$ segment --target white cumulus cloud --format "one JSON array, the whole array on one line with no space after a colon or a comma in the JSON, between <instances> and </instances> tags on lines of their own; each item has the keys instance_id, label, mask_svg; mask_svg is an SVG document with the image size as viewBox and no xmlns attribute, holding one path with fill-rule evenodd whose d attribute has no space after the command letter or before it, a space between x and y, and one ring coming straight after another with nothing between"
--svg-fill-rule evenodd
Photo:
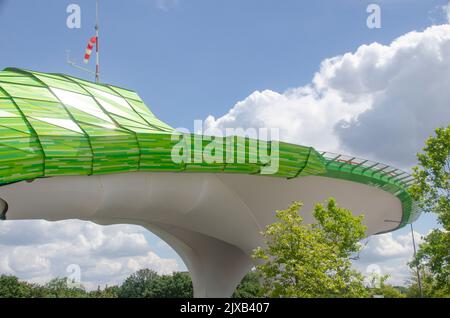
<instances>
[{"instance_id":1,"label":"white cumulus cloud","mask_svg":"<svg viewBox=\"0 0 450 318\"><path fill-rule=\"evenodd\" d=\"M413 246L411 232L405 232L405 234L388 233L380 235L376 235L369 238L367 244L360 254L358 260L353 263L355 268L360 271L363 275L370 276L371 270L375 265L380 271L380 275L391 275L387 283L400 286L404 286L411 277L412 270L408 265L412 258L413 254ZM414 231L416 246L423 242L423 235Z\"/></svg>"},{"instance_id":2,"label":"white cumulus cloud","mask_svg":"<svg viewBox=\"0 0 450 318\"><path fill-rule=\"evenodd\" d=\"M209 115L205 121L205 129L248 128L271 127L280 128L280 136L282 140L315 147L321 150L348 153L390 163L402 167L408 167L414 163L416 154L423 146L424 140L433 133L434 128L450 124L450 25L431 26L422 32L410 32L396 39L388 45L376 43L361 46L354 52L324 60L321 64L319 70L309 84L280 93L270 90L256 91L243 100L238 102L224 115L218 118Z\"/></svg>"},{"instance_id":3,"label":"white cumulus cloud","mask_svg":"<svg viewBox=\"0 0 450 318\"><path fill-rule=\"evenodd\" d=\"M64 277L71 274L67 270L69 265L74 264L80 267L81 273L81 283L86 287L91 289L101 285L119 284L129 275L142 268L150 268L161 274L166 274L182 269L183 264L178 264L176 259L159 257L153 250L161 248L156 241L152 247L144 234L145 230L138 226L126 225L101 226L93 223L82 221L69 220L56 222L38 221L8 221L0 223L0 274L10 274L15 275L24 280L40 283L44 283L55 277Z\"/></svg>"},{"instance_id":4,"label":"white cumulus cloud","mask_svg":"<svg viewBox=\"0 0 450 318\"><path fill-rule=\"evenodd\" d=\"M442 7L443 13L444 13L448 23L450 23L450 1L449 3L443 6Z\"/></svg>"},{"instance_id":5,"label":"white cumulus cloud","mask_svg":"<svg viewBox=\"0 0 450 318\"><path fill-rule=\"evenodd\" d=\"M167 11L174 8L179 4L179 0L155 0L156 7L161 10L166 11Z\"/></svg>"}]
</instances>

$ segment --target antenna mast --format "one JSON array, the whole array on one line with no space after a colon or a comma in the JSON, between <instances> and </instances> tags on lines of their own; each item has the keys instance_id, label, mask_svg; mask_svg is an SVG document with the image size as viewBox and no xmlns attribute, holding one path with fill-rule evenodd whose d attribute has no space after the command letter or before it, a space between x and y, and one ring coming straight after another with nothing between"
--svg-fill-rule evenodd
<instances>
[{"instance_id":1,"label":"antenna mast","mask_svg":"<svg viewBox=\"0 0 450 318\"><path fill-rule=\"evenodd\" d=\"M96 63L95 80L98 84L99 80L100 71L99 66L99 24L98 5L99 0L96 0L96 23L95 27L96 33Z\"/></svg>"},{"instance_id":2,"label":"antenna mast","mask_svg":"<svg viewBox=\"0 0 450 318\"><path fill-rule=\"evenodd\" d=\"M77 65L75 61L71 59L70 54L70 50L66 50L67 57L66 59L68 64L69 64L73 67L92 74L95 74L95 80L98 84L100 75L99 58L99 6L99 0L96 0L96 21L95 28L96 34L95 39L96 39L95 43L96 47L96 65L95 72L88 69L84 67Z\"/></svg>"}]
</instances>

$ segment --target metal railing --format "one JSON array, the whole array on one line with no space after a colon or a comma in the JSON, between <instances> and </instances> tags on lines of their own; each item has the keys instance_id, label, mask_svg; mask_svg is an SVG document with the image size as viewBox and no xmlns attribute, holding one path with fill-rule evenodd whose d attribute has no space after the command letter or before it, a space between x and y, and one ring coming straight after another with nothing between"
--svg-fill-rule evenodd
<instances>
[{"instance_id":1,"label":"metal railing","mask_svg":"<svg viewBox=\"0 0 450 318\"><path fill-rule=\"evenodd\" d=\"M318 152L327 160L326 167L332 164L336 164L338 169L340 169L345 166L350 167L350 171L349 172L362 175L377 176L388 181L392 181L400 184L407 188L414 182L414 177L410 174L400 169L381 163L346 155L339 154L323 151Z\"/></svg>"}]
</instances>

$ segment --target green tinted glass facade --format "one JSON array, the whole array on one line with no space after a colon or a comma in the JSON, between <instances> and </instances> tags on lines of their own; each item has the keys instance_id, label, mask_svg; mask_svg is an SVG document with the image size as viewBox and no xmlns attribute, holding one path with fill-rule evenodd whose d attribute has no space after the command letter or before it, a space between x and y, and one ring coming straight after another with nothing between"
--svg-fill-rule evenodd
<instances>
[{"instance_id":1,"label":"green tinted glass facade","mask_svg":"<svg viewBox=\"0 0 450 318\"><path fill-rule=\"evenodd\" d=\"M241 173L259 175L268 163L258 159L253 149L255 144L273 150L270 143L247 138L229 137L214 139L220 146L223 160L216 162L197 161L176 163L172 158L172 151L183 137L191 152L195 153L195 147L205 150L212 141L193 134L182 135L156 117L135 92L110 85L98 84L61 74L50 74L11 68L0 71L0 185L37 178L65 175L90 175L136 171L210 172L219 173ZM417 217L418 211L406 190L411 180L410 176L394 168L354 158L335 157L319 152L312 148L279 142L278 170L273 177L293 178L310 175L318 175L368 184L383 189L398 197L403 205L403 226ZM238 160L238 146L245 150L243 160ZM232 158L224 158L230 147L234 149Z\"/></svg>"}]
</instances>

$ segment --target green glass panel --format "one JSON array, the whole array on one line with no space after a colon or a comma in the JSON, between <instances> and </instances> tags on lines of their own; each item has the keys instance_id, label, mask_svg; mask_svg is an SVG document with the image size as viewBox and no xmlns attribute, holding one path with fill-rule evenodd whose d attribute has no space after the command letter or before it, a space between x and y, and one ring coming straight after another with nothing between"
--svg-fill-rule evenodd
<instances>
[{"instance_id":1,"label":"green glass panel","mask_svg":"<svg viewBox=\"0 0 450 318\"><path fill-rule=\"evenodd\" d=\"M44 87L40 82L28 76L5 76L1 74L0 75L0 82L9 83L13 83L29 85Z\"/></svg>"},{"instance_id":2,"label":"green glass panel","mask_svg":"<svg viewBox=\"0 0 450 318\"><path fill-rule=\"evenodd\" d=\"M98 84L86 81L78 78L70 77L69 76L70 80L71 80L79 84L80 85L85 89L92 88L103 91L107 93L115 94L115 92L111 91L108 86L102 84Z\"/></svg>"},{"instance_id":3,"label":"green glass panel","mask_svg":"<svg viewBox=\"0 0 450 318\"><path fill-rule=\"evenodd\" d=\"M70 118L65 109L64 106L57 102L44 101L34 100L29 99L15 98L14 100L16 104L20 109L25 116L36 117L45 117L66 119L70 119Z\"/></svg>"},{"instance_id":4,"label":"green glass panel","mask_svg":"<svg viewBox=\"0 0 450 318\"><path fill-rule=\"evenodd\" d=\"M33 127L38 136L65 136L78 136L84 133L80 130L81 131L76 131L69 129L47 122L42 119L36 119L32 117L27 117L27 120Z\"/></svg>"},{"instance_id":5,"label":"green glass panel","mask_svg":"<svg viewBox=\"0 0 450 318\"><path fill-rule=\"evenodd\" d=\"M108 123L113 124L111 119L102 109L95 101L92 97L84 95L55 88L52 89L52 90L60 101L66 106L77 109L81 111L97 118L103 121L110 122Z\"/></svg>"},{"instance_id":6,"label":"green glass panel","mask_svg":"<svg viewBox=\"0 0 450 318\"><path fill-rule=\"evenodd\" d=\"M19 84L1 83L1 86L7 93L13 97L41 100L50 101L57 101L47 88L35 87L24 85Z\"/></svg>"},{"instance_id":7,"label":"green glass panel","mask_svg":"<svg viewBox=\"0 0 450 318\"><path fill-rule=\"evenodd\" d=\"M35 75L38 79L45 83L45 84L51 88L57 88L69 91L78 93L85 94L85 93L82 88L81 88L77 85L71 82L61 79L56 79L51 77L40 75Z\"/></svg>"},{"instance_id":8,"label":"green glass panel","mask_svg":"<svg viewBox=\"0 0 450 318\"><path fill-rule=\"evenodd\" d=\"M141 99L136 92L128 90L114 86L110 85L108 86L119 94L127 99L133 99L137 101L140 101Z\"/></svg>"}]
</instances>

